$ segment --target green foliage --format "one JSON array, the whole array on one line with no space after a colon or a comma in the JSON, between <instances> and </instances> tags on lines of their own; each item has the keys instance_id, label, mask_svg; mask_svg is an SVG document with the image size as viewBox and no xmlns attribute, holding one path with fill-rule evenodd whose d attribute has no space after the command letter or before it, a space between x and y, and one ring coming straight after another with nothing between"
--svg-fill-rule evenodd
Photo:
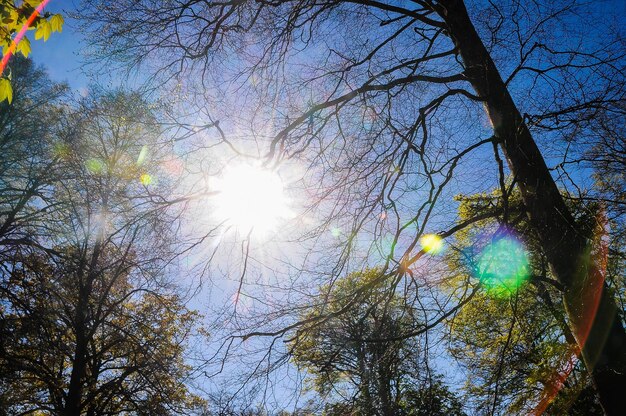
<instances>
[{"instance_id":1,"label":"green foliage","mask_svg":"<svg viewBox=\"0 0 626 416\"><path fill-rule=\"evenodd\" d=\"M62 397L67 394L70 383L70 370L75 364L74 359L79 337L88 337L87 374L83 381L86 391L81 405L89 414L114 414L133 407L138 414L177 414L176 409L194 406L198 398L190 394L181 380L187 375L190 369L183 361L184 340L198 315L182 306L181 299L172 294L158 294L150 291L136 293L131 283L132 269L127 265L121 274L103 270L99 273L92 292L88 296L90 318L87 328L80 328L75 312L85 300L78 281L80 253L73 249L58 249L62 257L51 259L35 255L15 259L10 276L0 284L0 297L4 303L0 315L0 381L6 388L0 398L4 411L19 413L43 407L51 407L62 412Z\"/></svg>"},{"instance_id":2,"label":"green foliage","mask_svg":"<svg viewBox=\"0 0 626 416\"><path fill-rule=\"evenodd\" d=\"M28 57L31 51L31 47L29 39L25 36L17 45L17 51L21 53L24 57Z\"/></svg>"},{"instance_id":3,"label":"green foliage","mask_svg":"<svg viewBox=\"0 0 626 416\"><path fill-rule=\"evenodd\" d=\"M530 227L522 209L521 199L516 192L508 197L509 220L506 226L502 227L504 204L498 192L486 194L458 197L461 221L489 212L495 213L492 218L479 221L459 232L457 236L458 249L448 257L449 268L457 273L457 284L463 284L481 260L480 240L490 240L494 234L505 232L514 236L527 248L529 280L507 296L494 296L490 290L482 290L448 323L450 330L450 352L470 373L465 388L479 412L489 413L493 407L504 414L519 414L532 413L541 400L554 400L548 410L548 414L565 414L582 391L588 392L585 403L578 402L577 406L598 410L598 405L585 369L579 361L570 361L577 348L567 323L560 291L554 284L540 245ZM582 223L591 209L572 206L572 211L580 211L579 218ZM569 374L563 388L558 387L560 374ZM558 392L556 399L551 392Z\"/></svg>"},{"instance_id":4,"label":"green foliage","mask_svg":"<svg viewBox=\"0 0 626 416\"><path fill-rule=\"evenodd\" d=\"M619 301L622 323L626 325L626 155L626 105L622 102L618 102L602 110L592 121L591 132L594 137L593 145L583 156L591 161L594 171L595 187L589 194L588 198L595 198L601 203L606 215L608 223L608 236L610 240L610 247L606 279L614 292Z\"/></svg>"},{"instance_id":5,"label":"green foliage","mask_svg":"<svg viewBox=\"0 0 626 416\"><path fill-rule=\"evenodd\" d=\"M0 242L0 260L13 254L16 248L12 241L30 241L46 227L45 214L50 205L51 183L57 180L59 173L51 151L51 145L61 118L61 110L66 87L51 81L42 69L38 68L28 59L16 55L10 63L13 76L14 100L10 106L7 102L0 103Z\"/></svg>"},{"instance_id":6,"label":"green foliage","mask_svg":"<svg viewBox=\"0 0 626 416\"><path fill-rule=\"evenodd\" d=\"M431 381L430 386L426 389L421 389L407 388L403 396L400 406L402 409L402 415L411 416L423 416L440 415L461 416L465 415L462 403L459 398L446 387L439 378Z\"/></svg>"},{"instance_id":7,"label":"green foliage","mask_svg":"<svg viewBox=\"0 0 626 416\"><path fill-rule=\"evenodd\" d=\"M63 17L59 14L52 15L49 21L53 32L62 32L64 21Z\"/></svg>"},{"instance_id":8,"label":"green foliage","mask_svg":"<svg viewBox=\"0 0 626 416\"><path fill-rule=\"evenodd\" d=\"M188 310L162 271L171 255L165 230L172 220L150 202L139 180L140 173L156 168L155 158L161 153L155 145L140 169L135 162L144 145L156 143L160 132L151 109L139 94L119 91L94 93L73 108L59 100L63 89L52 83L24 57L12 61L16 92L14 104L0 103L0 208L0 411L9 414L32 413L44 408L56 414L179 414L202 406L202 400L190 393L185 381L191 370L183 358L188 338L194 330L198 315Z\"/></svg>"},{"instance_id":9,"label":"green foliage","mask_svg":"<svg viewBox=\"0 0 626 416\"><path fill-rule=\"evenodd\" d=\"M398 337L417 326L415 313L402 297L396 295L392 282L382 279L380 269L370 269L363 272L353 273L322 288L320 297L322 301L301 317L305 320L311 320L316 323L298 332L291 344L294 361L306 369L312 379L314 387L320 394L329 399L324 411L324 415L459 415L463 414L456 398L439 382L431 382L420 362L421 348L417 339ZM338 390L342 399L333 400L331 394ZM319 322L314 318L324 316Z\"/></svg>"},{"instance_id":10,"label":"green foliage","mask_svg":"<svg viewBox=\"0 0 626 416\"><path fill-rule=\"evenodd\" d=\"M366 343L365 340L383 338L398 333L401 326L409 324L398 309L399 299L389 296L388 287L374 283L379 275L378 269L372 269L362 273L354 273L336 281L331 287L322 288L321 303L310 310L303 318L311 319L321 314L328 315L339 314L300 333L293 345L293 354L295 362L305 366L310 374L314 374L315 388L322 393L328 392L334 385L348 379L352 374L351 369L364 365L371 360L386 359L395 360L401 342L389 342L385 344L388 355L375 358L374 343ZM346 312L340 313L346 308Z\"/></svg>"},{"instance_id":11,"label":"green foliage","mask_svg":"<svg viewBox=\"0 0 626 416\"><path fill-rule=\"evenodd\" d=\"M34 13L36 9L44 0L27 0L23 1L7 0L0 0L0 46L3 56L17 52L21 53L24 57L28 57L31 51L30 40L25 36L20 39L15 39L16 36ZM44 13L36 16L28 30L35 30L35 39L42 39L47 42L52 32L61 32L64 22L63 17L58 14L52 15L48 13ZM0 102L7 100L10 104L12 101L12 90L10 82L11 76L4 73L4 68L0 68L3 72L0 79Z\"/></svg>"},{"instance_id":12,"label":"green foliage","mask_svg":"<svg viewBox=\"0 0 626 416\"><path fill-rule=\"evenodd\" d=\"M42 37L44 41L47 41L49 37L52 32L52 26L49 21L43 20L37 25L34 36L36 40L42 39Z\"/></svg>"},{"instance_id":13,"label":"green foliage","mask_svg":"<svg viewBox=\"0 0 626 416\"><path fill-rule=\"evenodd\" d=\"M12 104L13 96L13 90L11 85L10 80L9 80L5 78L0 78L0 102L5 100L6 99L10 105L11 102Z\"/></svg>"}]
</instances>

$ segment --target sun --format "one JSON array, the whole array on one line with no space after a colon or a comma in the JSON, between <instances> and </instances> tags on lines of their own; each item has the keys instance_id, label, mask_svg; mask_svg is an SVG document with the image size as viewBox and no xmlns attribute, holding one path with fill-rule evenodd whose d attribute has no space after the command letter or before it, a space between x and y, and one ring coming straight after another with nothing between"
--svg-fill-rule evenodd
<instances>
[{"instance_id":1,"label":"sun","mask_svg":"<svg viewBox=\"0 0 626 416\"><path fill-rule=\"evenodd\" d=\"M223 221L228 225L243 233L253 233L257 235L266 235L276 231L282 221L291 217L292 213L289 207L288 199L285 194L283 182L277 173L259 166L242 164L232 167L226 168L221 176L216 179L214 188L217 193L214 200L214 215L219 221Z\"/></svg>"}]
</instances>

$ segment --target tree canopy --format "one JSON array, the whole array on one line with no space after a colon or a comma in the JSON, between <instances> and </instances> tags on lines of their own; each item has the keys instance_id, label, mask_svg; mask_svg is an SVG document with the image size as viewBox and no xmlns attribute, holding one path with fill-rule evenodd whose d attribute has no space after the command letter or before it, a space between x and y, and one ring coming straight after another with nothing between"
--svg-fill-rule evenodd
<instances>
[{"instance_id":1,"label":"tree canopy","mask_svg":"<svg viewBox=\"0 0 626 416\"><path fill-rule=\"evenodd\" d=\"M3 187L2 267L0 275L0 385L0 408L3 414L27 414L35 412L50 414L179 414L202 405L202 401L188 390L186 379L192 370L185 361L186 344L197 331L198 314L185 307L184 299L168 277L165 267L173 256L167 236L160 234L162 225L173 221L167 206L149 202L158 195L157 184L147 182L144 175L154 172L159 154L159 131L151 105L137 93L100 91L72 107L62 97L64 86L51 83L42 70L35 69L30 61L18 59L13 62L17 95L11 105L3 104L0 117L3 121L2 183ZM141 160L136 159L149 145L152 153ZM159 189L166 189L169 183L164 176Z\"/></svg>"},{"instance_id":2,"label":"tree canopy","mask_svg":"<svg viewBox=\"0 0 626 416\"><path fill-rule=\"evenodd\" d=\"M7 384L28 373L10 368L11 355L34 355L47 344L68 350L53 392L38 379L2 399L6 403L22 403L34 391L45 411L69 414L125 411L129 413L322 414L621 414L626 386L624 168L626 68L624 13L615 3L571 0L476 2L457 0L373 1L300 0L198 1L86 0L74 17L85 42L86 72L120 87L91 86L73 97L23 60L15 60L14 101L1 103L0 134L8 153L0 155L0 248L3 285L2 310L9 341L4 347ZM43 38L53 18L44 14L34 34ZM54 311L55 322L44 321L42 310ZM34 82L19 83L19 70ZM43 340L33 334L40 329L51 335Z\"/></svg>"},{"instance_id":3,"label":"tree canopy","mask_svg":"<svg viewBox=\"0 0 626 416\"><path fill-rule=\"evenodd\" d=\"M291 349L296 363L306 368L313 378L315 388L330 401L326 414L419 415L463 415L461 403L430 370L419 340L395 339L398 334L415 325L414 312L384 282L371 285L380 272L375 269L349 275L335 282L331 288L323 288L321 297L324 301L306 313L305 320L322 312L330 316L323 322L317 323L310 329L300 331L293 338ZM352 298L356 288L368 286L361 299ZM336 396L340 398L335 404L331 398ZM343 308L349 308L345 313L340 313Z\"/></svg>"}]
</instances>

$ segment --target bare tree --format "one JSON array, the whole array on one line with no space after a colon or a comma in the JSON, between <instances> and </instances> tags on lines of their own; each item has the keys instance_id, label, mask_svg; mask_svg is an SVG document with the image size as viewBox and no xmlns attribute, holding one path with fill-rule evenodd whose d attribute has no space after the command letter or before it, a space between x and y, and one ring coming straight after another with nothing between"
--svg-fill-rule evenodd
<instances>
[{"instance_id":1,"label":"bare tree","mask_svg":"<svg viewBox=\"0 0 626 416\"><path fill-rule=\"evenodd\" d=\"M575 2L492 2L468 11L461 0L418 0L402 3L375 1L298 1L169 2L155 8L151 2L122 1L111 4L94 1L86 22L100 34L93 43L130 64L148 63L159 69L161 77L191 84L196 75L212 100L214 89L245 91L213 111L220 123L220 139L241 155L250 155L250 141L237 140L230 132L243 125L234 108L250 108L247 118L253 145L261 148L268 166L296 159L305 166L303 184L309 191L306 212L320 214L322 221L303 235L304 242L338 224L344 231L321 259L309 257L299 269L304 273L313 269L331 284L346 269L358 269L377 253L386 262L379 278L405 282L406 296L423 303L424 287L432 291L437 310L424 305L429 324L401 335L408 337L430 330L468 302L480 285L468 282L454 301L440 303L435 289L416 278L414 268L422 264L419 238L432 229L445 238L481 217L454 224L449 215L454 189L478 191L498 186L505 203L500 211L488 213L506 224L512 215L506 202L513 184L522 194L523 207L555 277L562 289L568 320L607 414L620 414L621 394L626 388L626 337L616 304L603 278L602 261L590 254L602 249L590 243L602 227L579 224L561 195L573 195L583 175L549 168L554 159L568 158L568 146L562 140L581 117L595 118L600 110L624 101L624 49L620 34L608 26L607 11L599 16L593 5ZM271 326L266 318L238 328L244 340L256 334L275 340L295 330L303 330L329 318L324 312L314 319L285 323L288 308L277 308ZM359 292L352 301L336 315L360 300ZM364 238L370 243L365 250L357 243ZM368 255L355 260L360 249Z\"/></svg>"}]
</instances>

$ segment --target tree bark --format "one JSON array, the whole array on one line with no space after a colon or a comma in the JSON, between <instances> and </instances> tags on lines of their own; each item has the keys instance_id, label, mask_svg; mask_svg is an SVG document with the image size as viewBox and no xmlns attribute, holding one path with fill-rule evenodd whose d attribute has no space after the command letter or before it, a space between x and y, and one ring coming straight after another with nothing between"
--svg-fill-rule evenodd
<instances>
[{"instance_id":1,"label":"tree bark","mask_svg":"<svg viewBox=\"0 0 626 416\"><path fill-rule=\"evenodd\" d=\"M88 337L87 316L88 302L91 290L91 284L89 280L86 284L80 285L78 302L76 306L75 327L76 335L76 341L74 353L74 357L72 361L72 368L64 410L64 414L68 416L81 414L83 394L83 387L87 372Z\"/></svg>"},{"instance_id":2,"label":"tree bark","mask_svg":"<svg viewBox=\"0 0 626 416\"><path fill-rule=\"evenodd\" d=\"M566 205L547 167L546 163L486 48L475 30L462 0L440 0L436 10L444 21L465 66L465 73L479 97L484 100L485 109L493 126L494 136L499 142L520 190L530 222L541 242L553 274L565 288L564 299L569 320L582 353L582 357L591 374L605 412L610 415L623 414L623 397L626 390L626 334L617 313L617 306L603 278L604 272L598 269L591 257L590 236L583 234Z\"/></svg>"},{"instance_id":3,"label":"tree bark","mask_svg":"<svg viewBox=\"0 0 626 416\"><path fill-rule=\"evenodd\" d=\"M83 258L80 265L77 283L79 286L79 295L77 300L74 326L76 341L68 391L65 403L64 414L68 416L80 415L83 407L83 388L87 374L89 341L91 336L88 324L89 316L89 302L92 295L94 281L96 276L95 271L101 253L102 245L101 241L103 237L100 235L96 241L87 269L87 263Z\"/></svg>"}]
</instances>

